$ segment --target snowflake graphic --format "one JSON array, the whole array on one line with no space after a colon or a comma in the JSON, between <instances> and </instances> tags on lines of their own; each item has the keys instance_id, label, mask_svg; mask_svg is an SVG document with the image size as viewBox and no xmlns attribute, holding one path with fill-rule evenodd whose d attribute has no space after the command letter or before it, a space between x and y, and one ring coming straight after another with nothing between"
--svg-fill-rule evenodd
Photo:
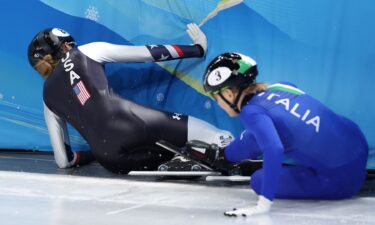
<instances>
[{"instance_id":1,"label":"snowflake graphic","mask_svg":"<svg viewBox=\"0 0 375 225\"><path fill-rule=\"evenodd\" d=\"M158 93L156 97L156 98L158 102L162 102L163 101L165 97L163 93Z\"/></svg>"},{"instance_id":2,"label":"snowflake graphic","mask_svg":"<svg viewBox=\"0 0 375 225\"><path fill-rule=\"evenodd\" d=\"M207 109L211 109L212 105L210 100L208 100L204 103L204 107Z\"/></svg>"},{"instance_id":3,"label":"snowflake graphic","mask_svg":"<svg viewBox=\"0 0 375 225\"><path fill-rule=\"evenodd\" d=\"M91 20L96 21L98 20L100 16L99 13L99 12L96 7L90 5L86 10L85 13L85 17Z\"/></svg>"}]
</instances>

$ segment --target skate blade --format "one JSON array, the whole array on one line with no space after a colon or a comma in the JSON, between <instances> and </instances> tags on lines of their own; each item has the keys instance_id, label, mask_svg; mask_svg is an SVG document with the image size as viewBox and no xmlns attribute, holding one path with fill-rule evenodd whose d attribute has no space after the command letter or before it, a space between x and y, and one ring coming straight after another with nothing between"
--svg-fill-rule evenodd
<instances>
[{"instance_id":1,"label":"skate blade","mask_svg":"<svg viewBox=\"0 0 375 225\"><path fill-rule=\"evenodd\" d=\"M219 172L207 171L130 171L128 174L128 175L133 176L219 176L223 175Z\"/></svg>"},{"instance_id":2,"label":"skate blade","mask_svg":"<svg viewBox=\"0 0 375 225\"><path fill-rule=\"evenodd\" d=\"M206 177L206 181L225 181L242 182L246 182L250 181L251 178L248 176L242 176L236 175L234 176L208 176Z\"/></svg>"}]
</instances>

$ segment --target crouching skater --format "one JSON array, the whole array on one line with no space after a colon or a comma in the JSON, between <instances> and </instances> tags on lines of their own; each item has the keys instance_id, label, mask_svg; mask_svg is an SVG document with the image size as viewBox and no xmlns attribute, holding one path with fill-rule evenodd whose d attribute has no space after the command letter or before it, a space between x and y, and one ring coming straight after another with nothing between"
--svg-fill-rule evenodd
<instances>
[{"instance_id":1,"label":"crouching skater","mask_svg":"<svg viewBox=\"0 0 375 225\"><path fill-rule=\"evenodd\" d=\"M299 88L289 83L276 83L272 84L256 83L255 79L258 73L256 62L250 57L237 53L226 53L216 57L208 66L204 78L204 88L231 117L239 116L245 128L241 135L223 149L214 144L209 144L198 141L189 141L182 154L190 158L201 161L218 168L223 167L229 163L237 163L243 160L263 158L263 167L252 174L250 182L251 187L259 197L257 205L228 211L223 214L230 216L248 216L268 212L275 198L286 199L324 199L329 200L350 198L359 191L366 178L366 166L368 154L368 144L360 129L354 122L334 112Z\"/></svg>"}]
</instances>

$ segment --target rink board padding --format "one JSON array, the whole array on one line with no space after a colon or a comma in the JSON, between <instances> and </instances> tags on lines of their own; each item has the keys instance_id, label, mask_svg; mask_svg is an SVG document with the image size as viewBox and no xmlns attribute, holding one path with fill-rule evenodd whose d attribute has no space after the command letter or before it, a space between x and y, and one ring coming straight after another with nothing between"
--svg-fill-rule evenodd
<instances>
[{"instance_id":1,"label":"rink board padding","mask_svg":"<svg viewBox=\"0 0 375 225\"><path fill-rule=\"evenodd\" d=\"M180 183L187 183L209 185L209 186L216 185L220 185L238 187L244 188L248 185L248 181L242 182L232 182L224 180L215 179L213 183L211 178L203 175L202 177L196 176L176 176L170 175L166 176L158 175L153 175L147 176L147 172L139 172L140 175L135 176L114 174L108 171L95 161L89 165L74 168L64 169L58 168L54 160L52 152L20 150L0 150L0 171L28 172L32 173L51 174L63 174L67 175L103 178L109 178L147 181L154 182L170 181ZM368 175L365 183L359 194L361 196L375 196L375 175L374 170L368 170Z\"/></svg>"},{"instance_id":2,"label":"rink board padding","mask_svg":"<svg viewBox=\"0 0 375 225\"><path fill-rule=\"evenodd\" d=\"M219 180L214 180L210 182L206 182L207 175L212 175L216 176L220 173L215 172L209 173L211 174L202 173L202 176L190 175L189 174L183 175L166 174L166 176L162 176L162 174L154 175L156 174L147 175L147 172L143 171L133 171L134 175L115 174L104 169L100 164L96 162L80 167L65 169L58 168L54 160L52 152L9 150L0 150L0 171L5 171L24 172L46 174L63 174L67 175L91 177L102 178L109 178L156 182L169 181L180 183L205 184L210 186L217 185L230 186L248 188L248 181L238 182Z\"/></svg>"}]
</instances>

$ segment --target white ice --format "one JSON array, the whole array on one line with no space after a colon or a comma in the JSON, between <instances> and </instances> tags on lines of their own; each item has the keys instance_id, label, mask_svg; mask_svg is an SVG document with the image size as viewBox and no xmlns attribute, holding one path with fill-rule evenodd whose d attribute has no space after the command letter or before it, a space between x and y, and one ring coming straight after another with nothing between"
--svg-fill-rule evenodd
<instances>
[{"instance_id":1,"label":"white ice","mask_svg":"<svg viewBox=\"0 0 375 225\"><path fill-rule=\"evenodd\" d=\"M218 185L208 185L200 183L184 183L153 181L140 181L132 179L98 178L66 175L0 171L0 225L77 225L81 224L94 225L104 224L109 225L124 224L151 225L193 225L212 224L216 225L227 224L259 224L264 225L275 224L279 225L308 224L345 224L349 225L360 224L375 224L375 198L369 197L356 197L351 199L339 201L312 201L276 200L269 214L245 218L230 218L223 215L224 210L256 204L256 196L247 185L222 186Z\"/></svg>"}]
</instances>

